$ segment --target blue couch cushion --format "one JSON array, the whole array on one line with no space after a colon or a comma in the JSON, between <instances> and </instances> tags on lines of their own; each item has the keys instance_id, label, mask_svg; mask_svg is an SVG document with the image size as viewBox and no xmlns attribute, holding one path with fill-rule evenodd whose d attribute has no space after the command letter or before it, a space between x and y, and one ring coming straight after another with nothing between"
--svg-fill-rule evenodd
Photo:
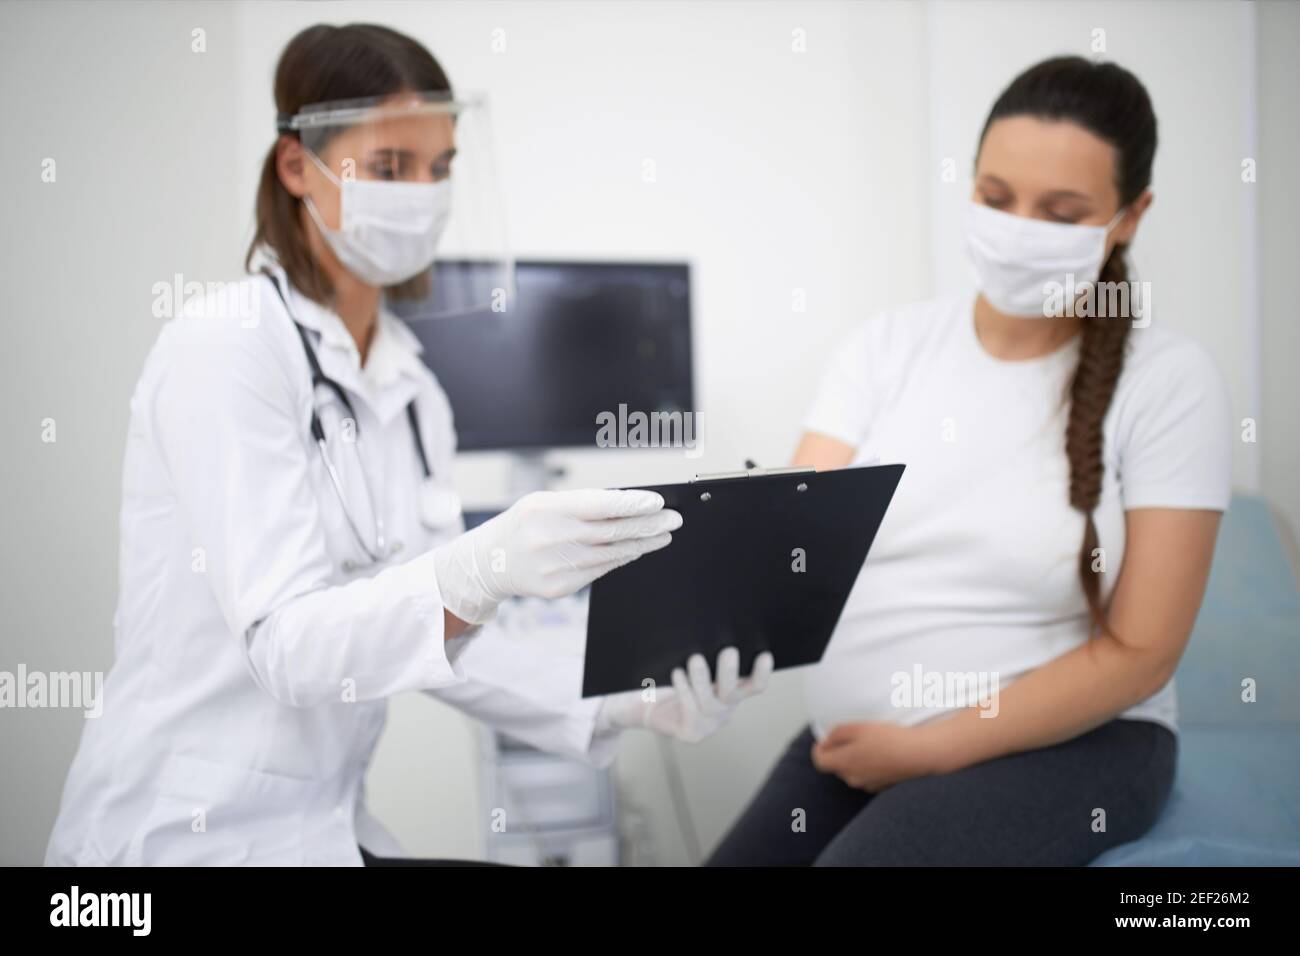
<instances>
[{"instance_id":1,"label":"blue couch cushion","mask_svg":"<svg viewBox=\"0 0 1300 956\"><path fill-rule=\"evenodd\" d=\"M1098 858L1095 865L1194 866L1300 865L1300 814L1297 807L1300 785L1300 727L1261 727L1191 728L1180 733L1178 774L1173 793L1160 820L1144 838L1112 849Z\"/></svg>"},{"instance_id":2,"label":"blue couch cushion","mask_svg":"<svg viewBox=\"0 0 1300 956\"><path fill-rule=\"evenodd\" d=\"M1180 722L1179 767L1173 793L1161 819L1144 838L1103 853L1094 865L1300 865L1300 651L1300 600L1291 563L1266 505L1260 498L1237 496L1224 518L1204 605L1176 677ZM1243 681L1253 681L1255 700L1243 701Z\"/></svg>"}]
</instances>

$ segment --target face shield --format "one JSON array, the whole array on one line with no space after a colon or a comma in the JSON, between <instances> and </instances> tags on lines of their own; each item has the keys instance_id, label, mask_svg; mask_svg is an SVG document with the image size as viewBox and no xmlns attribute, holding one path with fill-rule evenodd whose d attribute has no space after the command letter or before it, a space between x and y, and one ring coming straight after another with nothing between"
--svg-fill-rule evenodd
<instances>
[{"instance_id":1,"label":"face shield","mask_svg":"<svg viewBox=\"0 0 1300 956\"><path fill-rule=\"evenodd\" d=\"M497 181L485 101L481 98L455 99L444 93L400 93L384 97L316 104L278 122L282 132L296 133L312 161L305 171L308 211L344 266L364 281L390 287L390 292L421 300L419 315L432 317L505 310L514 293L513 262L507 242L505 216Z\"/></svg>"}]
</instances>

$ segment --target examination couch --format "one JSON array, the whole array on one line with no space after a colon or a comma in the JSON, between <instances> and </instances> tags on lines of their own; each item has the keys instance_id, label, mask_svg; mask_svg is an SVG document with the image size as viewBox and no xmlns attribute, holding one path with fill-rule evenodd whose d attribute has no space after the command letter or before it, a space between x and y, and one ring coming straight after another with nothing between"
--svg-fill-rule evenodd
<instances>
[{"instance_id":1,"label":"examination couch","mask_svg":"<svg viewBox=\"0 0 1300 956\"><path fill-rule=\"evenodd\" d=\"M1173 791L1158 823L1142 839L1110 849L1093 863L1104 866L1211 866L1300 865L1300 602L1292 556L1266 504L1257 497L1236 496L1223 521L1206 598L1176 677L1180 729L1178 769ZM1247 681L1254 681L1254 702L1243 701Z\"/></svg>"}]
</instances>

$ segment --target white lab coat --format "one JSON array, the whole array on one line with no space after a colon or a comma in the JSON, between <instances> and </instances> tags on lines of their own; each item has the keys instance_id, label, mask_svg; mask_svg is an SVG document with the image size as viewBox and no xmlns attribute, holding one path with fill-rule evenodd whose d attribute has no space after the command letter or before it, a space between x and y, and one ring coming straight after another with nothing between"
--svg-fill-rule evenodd
<instances>
[{"instance_id":1,"label":"white lab coat","mask_svg":"<svg viewBox=\"0 0 1300 956\"><path fill-rule=\"evenodd\" d=\"M490 625L448 644L429 549L462 531L429 532L418 519L417 498L422 476L404 407L416 397L422 436L436 480L451 483L455 442L450 407L434 377L419 359L420 342L400 320L383 311L364 370L352 340L338 316L285 286L295 319L310 330L323 371L347 389L359 418L360 459L337 439L345 412L325 387L313 392L302 343L268 279L255 275L236 291L196 299L162 329L132 399L124 472L115 664L105 683L102 717L88 720L47 849L46 864L359 864L358 842L382 856L402 851L364 807L364 773L384 725L389 695L423 689L538 747L608 762L612 741L592 734L597 700L581 701L576 662L518 642L498 647ZM345 571L346 560L361 558L308 427L315 400L354 515L368 537L374 525L356 467L364 467L391 539L403 547L384 567Z\"/></svg>"}]
</instances>

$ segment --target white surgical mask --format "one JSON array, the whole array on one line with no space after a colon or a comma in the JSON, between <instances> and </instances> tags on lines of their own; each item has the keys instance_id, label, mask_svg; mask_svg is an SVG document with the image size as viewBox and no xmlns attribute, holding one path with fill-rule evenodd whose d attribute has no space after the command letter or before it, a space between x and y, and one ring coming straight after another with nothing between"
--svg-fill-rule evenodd
<instances>
[{"instance_id":1,"label":"white surgical mask","mask_svg":"<svg viewBox=\"0 0 1300 956\"><path fill-rule=\"evenodd\" d=\"M967 249L980 290L991 305L1004 314L1022 317L1047 317L1053 289L1080 288L1097 281L1104 260L1107 236L1125 212L1122 208L1106 226L1060 223L1022 217L997 210L972 200L968 208L966 232Z\"/></svg>"},{"instance_id":2,"label":"white surgical mask","mask_svg":"<svg viewBox=\"0 0 1300 956\"><path fill-rule=\"evenodd\" d=\"M344 267L358 279L375 286L388 286L403 282L426 270L434 261L438 243L450 215L450 180L433 183L415 183L380 180L341 180L309 150L312 161L340 188L340 225L337 231L326 226L310 197L305 197L306 206L322 235Z\"/></svg>"}]
</instances>

